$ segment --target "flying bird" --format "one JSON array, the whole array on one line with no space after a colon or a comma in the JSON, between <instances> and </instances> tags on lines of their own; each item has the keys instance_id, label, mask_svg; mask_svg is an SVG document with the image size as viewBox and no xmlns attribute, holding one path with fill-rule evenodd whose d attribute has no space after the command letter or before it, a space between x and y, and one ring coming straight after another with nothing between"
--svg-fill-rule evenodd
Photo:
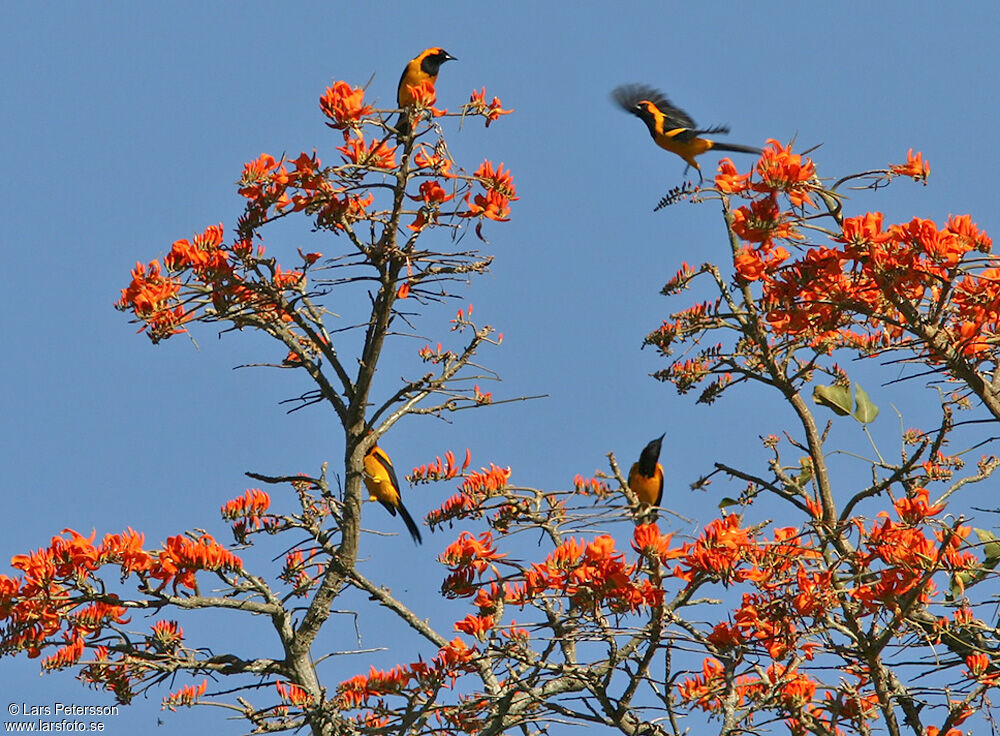
<instances>
[{"instance_id":1,"label":"flying bird","mask_svg":"<svg viewBox=\"0 0 1000 736\"><path fill-rule=\"evenodd\" d=\"M409 114L404 109L416 103L408 87L414 87L426 81L430 82L432 86L435 84L441 65L447 61L458 60L439 47L433 47L425 50L408 62L401 76L397 92L397 99L398 107L404 108L397 121L395 126L400 138L408 135L410 131Z\"/></svg>"},{"instance_id":2,"label":"flying bird","mask_svg":"<svg viewBox=\"0 0 1000 736\"><path fill-rule=\"evenodd\" d=\"M386 453L377 445L373 445L364 457L364 483L370 494L370 500L377 500L389 511L392 516L396 516L398 511L414 541L418 544L422 543L421 534L413 519L402 503L399 482L390 459Z\"/></svg>"},{"instance_id":3,"label":"flying bird","mask_svg":"<svg viewBox=\"0 0 1000 736\"><path fill-rule=\"evenodd\" d=\"M661 450L664 434L648 443L642 451L637 462L632 465L628 478L628 485L641 502L655 506L659 506L662 500L664 481L663 469L658 460Z\"/></svg>"},{"instance_id":4,"label":"flying bird","mask_svg":"<svg viewBox=\"0 0 1000 736\"><path fill-rule=\"evenodd\" d=\"M701 182L703 178L700 165L695 161L696 157L710 150L742 153L761 154L762 150L756 147L719 142L701 135L726 134L730 132L728 126L715 126L699 130L696 124L686 112L672 104L663 93L651 87L638 84L618 86L612 93L613 100L624 110L640 118L646 125L655 143L662 148L681 157L686 162L685 175L689 167L697 169Z\"/></svg>"}]
</instances>

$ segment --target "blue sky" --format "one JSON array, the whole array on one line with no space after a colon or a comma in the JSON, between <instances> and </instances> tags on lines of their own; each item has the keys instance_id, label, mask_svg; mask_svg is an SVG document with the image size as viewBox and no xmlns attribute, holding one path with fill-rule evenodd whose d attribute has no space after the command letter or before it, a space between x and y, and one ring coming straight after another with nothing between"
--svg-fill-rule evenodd
<instances>
[{"instance_id":1,"label":"blue sky","mask_svg":"<svg viewBox=\"0 0 1000 736\"><path fill-rule=\"evenodd\" d=\"M37 547L66 526L100 535L133 526L151 543L196 526L227 538L217 508L248 487L242 472L312 472L341 453L334 417L317 409L288 416L278 402L303 390L302 379L287 372L231 369L238 364L275 359L276 348L253 336L206 330L153 347L112 308L134 262L162 256L174 241L222 221L229 231L242 207L234 185L244 162L261 154L318 150L323 160L335 160L339 136L325 127L316 100L333 79L363 84L375 73L369 93L390 107L402 64L426 46L441 45L460 60L445 66L438 82L439 104L455 108L480 86L517 111L484 132L478 123L449 135L452 152L471 169L486 157L511 167L519 192L510 223L486 228L496 264L467 291L479 317L505 332L504 346L483 359L503 376L496 397L547 393L550 398L457 415L452 423L409 419L384 441L400 468L407 469L449 449L472 448L474 464L512 465L517 483L565 490L576 473L593 474L612 450L627 464L650 438L664 432L669 505L706 522L726 488L694 493L687 486L717 460L761 468L758 435L781 431L789 416L770 396L748 391L706 409L647 377L663 364L640 341L681 303L657 294L682 261L723 260L726 250L719 210L712 203L650 212L658 198L681 180L683 162L654 147L641 123L611 105L607 92L622 82L642 82L661 88L701 124L730 124L732 142L759 145L771 137L812 147L821 175L832 177L904 160L908 148L920 149L933 166L930 187L899 181L886 191L853 195L848 211L883 210L890 221L968 213L993 236L1000 232L989 178L1000 162L995 140L998 12L989 2L948 9L931 2L853 4L747 3L643 3L423 4L246 3L203 3L7 4L0 53L4 74L2 236L7 260L0 297L6 346L0 428L9 512L0 521L0 559ZM416 552L405 534L370 548L371 565L399 558L385 578L400 590L427 575L409 594L415 606L433 607L441 573L432 560L453 535L435 534ZM23 702L109 703L64 673L38 678L37 662L0 661L0 690ZM895 375L860 367L874 401L898 406L910 425L935 399L917 384L881 389ZM181 624L211 641L243 646L259 632L266 654L276 646L262 626L235 629L221 616ZM107 732L125 734L154 725L163 690L105 723ZM216 711L169 714L157 734L179 733L197 723L225 734L243 731ZM404 373L416 373L412 344L394 348L381 375L384 395ZM453 492L445 485L408 491L408 506L421 516ZM898 425L887 410L875 431L890 447ZM372 527L397 530L379 509L365 506ZM445 336L443 311L424 324L426 334ZM359 657L343 665L344 676L367 669L369 660ZM407 650L371 660L384 664L416 658ZM843 426L844 446L858 445L857 430ZM291 254L300 243L275 241L275 252ZM330 255L344 245L330 240L316 248Z\"/></svg>"}]
</instances>

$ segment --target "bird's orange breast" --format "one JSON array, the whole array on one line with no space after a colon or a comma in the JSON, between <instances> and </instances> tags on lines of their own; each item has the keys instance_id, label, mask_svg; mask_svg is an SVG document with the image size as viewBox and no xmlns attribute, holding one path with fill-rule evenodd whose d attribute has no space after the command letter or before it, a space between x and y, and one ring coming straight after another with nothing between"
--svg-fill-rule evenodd
<instances>
[{"instance_id":1,"label":"bird's orange breast","mask_svg":"<svg viewBox=\"0 0 1000 736\"><path fill-rule=\"evenodd\" d=\"M388 460L383 461L377 456L381 451L377 449L364 457L364 483L369 492L371 500L376 500L395 507L399 505L400 497L383 462L388 462Z\"/></svg>"},{"instance_id":2,"label":"bird's orange breast","mask_svg":"<svg viewBox=\"0 0 1000 736\"><path fill-rule=\"evenodd\" d=\"M628 481L629 486L641 502L653 505L659 505L662 496L663 484L663 470L661 465L657 464L654 476L644 476L639 470L638 463L634 463L630 471Z\"/></svg>"}]
</instances>

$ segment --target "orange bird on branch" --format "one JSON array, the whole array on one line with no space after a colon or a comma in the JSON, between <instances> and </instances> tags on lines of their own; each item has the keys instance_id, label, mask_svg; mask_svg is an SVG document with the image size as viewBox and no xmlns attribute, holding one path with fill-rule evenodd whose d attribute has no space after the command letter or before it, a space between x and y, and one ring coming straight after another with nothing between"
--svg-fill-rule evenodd
<instances>
[{"instance_id":1,"label":"orange bird on branch","mask_svg":"<svg viewBox=\"0 0 1000 736\"><path fill-rule=\"evenodd\" d=\"M404 109L400 114L395 126L400 138L408 135L410 131L410 115L405 109L414 106L416 102L412 89L428 81L433 89L441 66L445 61L458 60L439 47L433 47L425 50L408 62L404 69L400 79L397 91L397 102L399 107Z\"/></svg>"}]
</instances>

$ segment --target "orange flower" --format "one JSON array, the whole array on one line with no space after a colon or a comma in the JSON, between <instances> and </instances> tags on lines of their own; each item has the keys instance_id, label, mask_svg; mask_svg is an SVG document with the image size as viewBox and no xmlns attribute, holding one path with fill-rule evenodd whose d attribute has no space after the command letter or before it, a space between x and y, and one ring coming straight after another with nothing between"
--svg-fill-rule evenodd
<instances>
[{"instance_id":1,"label":"orange flower","mask_svg":"<svg viewBox=\"0 0 1000 736\"><path fill-rule=\"evenodd\" d=\"M731 194L740 194L749 190L749 181L751 177L751 173L740 175L731 159L727 158L723 158L719 163L718 168L719 173L715 176L715 184L718 189L724 193Z\"/></svg>"},{"instance_id":2,"label":"orange flower","mask_svg":"<svg viewBox=\"0 0 1000 736\"><path fill-rule=\"evenodd\" d=\"M131 308L134 314L150 326L161 329L151 331L150 337L158 339L184 331L180 328L167 333L170 316L179 310L178 319L183 317L183 307L176 305L182 284L179 279L163 276L159 262L155 260L145 267L139 262L131 272L132 280L129 286L122 290L121 300L114 306L123 311Z\"/></svg>"},{"instance_id":3,"label":"orange flower","mask_svg":"<svg viewBox=\"0 0 1000 736\"><path fill-rule=\"evenodd\" d=\"M454 628L458 631L473 636L480 641L485 641L488 632L495 627L495 621L493 615L479 616L470 614L460 621L454 624Z\"/></svg>"},{"instance_id":4,"label":"orange flower","mask_svg":"<svg viewBox=\"0 0 1000 736\"><path fill-rule=\"evenodd\" d=\"M947 230L957 236L966 246L966 251L975 250L987 253L991 251L993 241L973 223L970 215L955 216L951 215L946 226Z\"/></svg>"},{"instance_id":5,"label":"orange flower","mask_svg":"<svg viewBox=\"0 0 1000 736\"><path fill-rule=\"evenodd\" d=\"M252 201L268 198L274 199L283 191L288 182L287 172L283 163L276 161L270 154L262 153L256 160L246 163L239 181L239 194Z\"/></svg>"},{"instance_id":6,"label":"orange flower","mask_svg":"<svg viewBox=\"0 0 1000 736\"><path fill-rule=\"evenodd\" d=\"M479 91L472 90L469 102L464 106L466 111L471 114L477 114L485 116L485 124L487 129L491 123L496 120L502 115L506 115L511 113L514 109L506 110L501 109L501 102L497 97L493 97L492 101L487 105L485 102L485 86Z\"/></svg>"},{"instance_id":7,"label":"orange flower","mask_svg":"<svg viewBox=\"0 0 1000 736\"><path fill-rule=\"evenodd\" d=\"M471 192L466 194L464 201L469 211L459 213L459 217L483 217L498 221L508 221L510 202L517 199L512 176L509 171L503 171L503 163L494 171L491 161L485 160L473 175L486 190L486 195L477 194L471 201Z\"/></svg>"},{"instance_id":8,"label":"orange flower","mask_svg":"<svg viewBox=\"0 0 1000 736\"><path fill-rule=\"evenodd\" d=\"M917 524L927 518L941 513L947 504L938 504L933 506L929 505L929 491L925 488L917 488L910 497L897 500L893 505L902 521L912 524Z\"/></svg>"},{"instance_id":9,"label":"orange flower","mask_svg":"<svg viewBox=\"0 0 1000 736\"><path fill-rule=\"evenodd\" d=\"M355 126L362 117L371 114L373 108L363 105L364 90L360 88L352 88L347 82L337 81L332 86L327 88L320 100L320 108L324 115L335 122L326 124L336 129L342 129Z\"/></svg>"},{"instance_id":10,"label":"orange flower","mask_svg":"<svg viewBox=\"0 0 1000 736\"><path fill-rule=\"evenodd\" d=\"M427 225L430 220L424 211L419 211L413 222L406 227L413 232L420 232Z\"/></svg>"},{"instance_id":11,"label":"orange flower","mask_svg":"<svg viewBox=\"0 0 1000 736\"><path fill-rule=\"evenodd\" d=\"M475 654L475 650L470 648L463 642L460 639L456 638L440 649L438 654L434 659L434 664L450 674L472 660Z\"/></svg>"},{"instance_id":12,"label":"orange flower","mask_svg":"<svg viewBox=\"0 0 1000 736\"><path fill-rule=\"evenodd\" d=\"M150 569L153 563L153 557L143 549L144 535L129 528L124 533L115 535L110 534L106 535L97 549L97 564L120 564L122 575L127 575L133 572L144 572Z\"/></svg>"},{"instance_id":13,"label":"orange flower","mask_svg":"<svg viewBox=\"0 0 1000 736\"><path fill-rule=\"evenodd\" d=\"M657 559L661 561L677 556L681 552L670 550L670 543L673 533L662 535L656 523L636 526L633 536L632 547L640 554L650 559Z\"/></svg>"},{"instance_id":14,"label":"orange flower","mask_svg":"<svg viewBox=\"0 0 1000 736\"><path fill-rule=\"evenodd\" d=\"M734 258L734 264L736 272L741 279L748 282L756 281L762 278L765 273L765 264L758 251L750 246L745 244Z\"/></svg>"},{"instance_id":15,"label":"orange flower","mask_svg":"<svg viewBox=\"0 0 1000 736\"><path fill-rule=\"evenodd\" d=\"M347 140L345 145L336 149L343 154L344 160L348 163L363 166L368 166L379 169L394 169L396 165L395 154L396 146L389 147L385 141L374 141L366 145L363 135L359 132Z\"/></svg>"},{"instance_id":16,"label":"orange flower","mask_svg":"<svg viewBox=\"0 0 1000 736\"><path fill-rule=\"evenodd\" d=\"M426 515L427 522L432 526L439 525L447 521L469 517L477 514L483 498L477 498L465 493L458 493L446 500L442 506Z\"/></svg>"},{"instance_id":17,"label":"orange flower","mask_svg":"<svg viewBox=\"0 0 1000 736\"><path fill-rule=\"evenodd\" d=\"M725 622L721 622L715 626L712 632L706 638L709 642L719 649L724 650L744 644L744 640L739 627L731 625Z\"/></svg>"},{"instance_id":18,"label":"orange flower","mask_svg":"<svg viewBox=\"0 0 1000 736\"><path fill-rule=\"evenodd\" d=\"M719 578L723 583L743 579L746 575L738 568L751 559L755 548L746 531L740 527L740 517L734 514L712 521L704 530L701 537L693 544L686 544L683 549L684 555L683 563L687 570L678 567L673 574L690 583L699 573Z\"/></svg>"},{"instance_id":19,"label":"orange flower","mask_svg":"<svg viewBox=\"0 0 1000 736\"><path fill-rule=\"evenodd\" d=\"M161 620L157 622L152 626L153 636L159 646L167 650L171 650L177 647L183 640L183 630L176 621Z\"/></svg>"},{"instance_id":20,"label":"orange flower","mask_svg":"<svg viewBox=\"0 0 1000 736\"><path fill-rule=\"evenodd\" d=\"M485 531L477 539L468 532L462 532L457 540L447 547L439 560L453 571L470 568L480 575L495 563L508 555L498 553L493 540L492 535L489 531Z\"/></svg>"},{"instance_id":21,"label":"orange flower","mask_svg":"<svg viewBox=\"0 0 1000 736\"><path fill-rule=\"evenodd\" d=\"M198 686L185 686L173 693L163 698L161 709L169 709L174 712L177 706L192 706L197 703L198 698L204 694L207 688L207 678Z\"/></svg>"},{"instance_id":22,"label":"orange flower","mask_svg":"<svg viewBox=\"0 0 1000 736\"><path fill-rule=\"evenodd\" d=\"M791 219L785 214L780 211L776 198L773 196L753 202L748 206L743 206L733 212L733 231L745 241L762 243L775 239L803 239L804 236L795 229Z\"/></svg>"},{"instance_id":23,"label":"orange flower","mask_svg":"<svg viewBox=\"0 0 1000 736\"><path fill-rule=\"evenodd\" d=\"M465 472L471 461L471 451L467 448L463 465L459 469L454 453L450 451L445 452L445 460L443 464L441 457L437 456L434 463L424 465L414 468L411 474L405 477L411 484L443 480L448 480L457 476L461 472Z\"/></svg>"},{"instance_id":24,"label":"orange flower","mask_svg":"<svg viewBox=\"0 0 1000 736\"><path fill-rule=\"evenodd\" d=\"M519 199L515 196L516 192L511 172L505 171L502 161L494 171L491 161L485 159L473 175L488 190L495 191L512 200Z\"/></svg>"},{"instance_id":25,"label":"orange flower","mask_svg":"<svg viewBox=\"0 0 1000 736\"><path fill-rule=\"evenodd\" d=\"M912 177L916 181L924 181L925 185L930 172L929 164L923 161L922 153L913 154L913 150L911 147L908 151L906 163L901 165L892 165L889 170L894 174Z\"/></svg>"},{"instance_id":26,"label":"orange flower","mask_svg":"<svg viewBox=\"0 0 1000 736\"><path fill-rule=\"evenodd\" d=\"M716 711L722 708L721 696L725 689L724 677L725 669L722 663L713 657L708 657L703 660L702 675L691 678L686 678L684 682L678 684L678 693L682 700L694 702L705 711Z\"/></svg>"},{"instance_id":27,"label":"orange flower","mask_svg":"<svg viewBox=\"0 0 1000 736\"><path fill-rule=\"evenodd\" d=\"M457 178L457 175L450 173L452 161L436 151L431 154L427 153L425 148L422 144L415 153L413 160L415 165L419 168L427 168L432 170L438 175L447 178Z\"/></svg>"},{"instance_id":28,"label":"orange flower","mask_svg":"<svg viewBox=\"0 0 1000 736\"><path fill-rule=\"evenodd\" d=\"M841 236L837 238L838 241L852 246L852 250L859 249L864 252L873 245L878 245L890 240L892 236L887 233L883 232L883 213L873 213L869 212L862 216L844 219Z\"/></svg>"},{"instance_id":29,"label":"orange flower","mask_svg":"<svg viewBox=\"0 0 1000 736\"><path fill-rule=\"evenodd\" d=\"M509 221L509 199L494 191L489 191L484 195L476 194L473 202L469 200L471 195L467 193L464 200L469 211L460 213L459 217L483 217L497 221L504 222Z\"/></svg>"},{"instance_id":30,"label":"orange flower","mask_svg":"<svg viewBox=\"0 0 1000 736\"><path fill-rule=\"evenodd\" d=\"M212 536L206 534L195 540L180 535L168 538L163 550L159 552L157 564L150 572L150 577L161 580L160 590L173 578L175 588L182 586L193 590L196 588L195 573L200 570L240 572L243 568L242 560L217 543Z\"/></svg>"},{"instance_id":31,"label":"orange flower","mask_svg":"<svg viewBox=\"0 0 1000 736\"><path fill-rule=\"evenodd\" d=\"M578 473L574 478L574 486L576 492L582 495L595 495L601 498L607 497L611 493L609 485L607 483L596 478L585 478Z\"/></svg>"},{"instance_id":32,"label":"orange flower","mask_svg":"<svg viewBox=\"0 0 1000 736\"><path fill-rule=\"evenodd\" d=\"M348 194L342 199L335 194L329 195L323 208L318 214L316 222L318 226L338 230L343 229L345 223L350 223L363 218L367 215L366 208L374 202L374 196L371 192L364 196Z\"/></svg>"},{"instance_id":33,"label":"orange flower","mask_svg":"<svg viewBox=\"0 0 1000 736\"><path fill-rule=\"evenodd\" d=\"M776 140L770 139L756 167L761 181L753 187L756 191L768 193L785 192L794 207L814 206L809 193L819 187L815 179L815 167L812 161L808 158L803 161L801 155L791 153L791 146L785 147Z\"/></svg>"},{"instance_id":34,"label":"orange flower","mask_svg":"<svg viewBox=\"0 0 1000 736\"><path fill-rule=\"evenodd\" d=\"M95 602L75 612L68 617L77 631L90 634L100 631L108 623L126 624L131 620L125 616L127 611L126 607L100 602Z\"/></svg>"},{"instance_id":35,"label":"orange flower","mask_svg":"<svg viewBox=\"0 0 1000 736\"><path fill-rule=\"evenodd\" d=\"M304 274L300 271L294 270L290 271L286 271L278 264L276 264L273 279L274 286L281 290L295 288L303 282L304 278ZM282 320L288 322L292 321L289 315L282 315Z\"/></svg>"},{"instance_id":36,"label":"orange flower","mask_svg":"<svg viewBox=\"0 0 1000 736\"><path fill-rule=\"evenodd\" d=\"M316 581L309 573L307 569L307 562L304 558L301 550L295 549L285 555L285 563L279 577L293 587L293 595L304 596L312 587ZM315 572L317 576L322 575L322 565L315 565ZM314 558L310 556L310 561Z\"/></svg>"},{"instance_id":37,"label":"orange flower","mask_svg":"<svg viewBox=\"0 0 1000 736\"><path fill-rule=\"evenodd\" d=\"M436 345L436 350L431 348L430 344L426 344L417 352L423 361L437 364L447 359L455 357L450 351L444 351L440 342Z\"/></svg>"},{"instance_id":38,"label":"orange flower","mask_svg":"<svg viewBox=\"0 0 1000 736\"><path fill-rule=\"evenodd\" d=\"M436 101L436 91L434 81L430 80L425 80L415 85L406 85L408 91L413 100L413 106L420 108L431 108Z\"/></svg>"},{"instance_id":39,"label":"orange flower","mask_svg":"<svg viewBox=\"0 0 1000 736\"><path fill-rule=\"evenodd\" d=\"M304 262L305 266L310 266L320 259L324 254L317 252L304 253L299 249L298 251Z\"/></svg>"},{"instance_id":40,"label":"orange flower","mask_svg":"<svg viewBox=\"0 0 1000 736\"><path fill-rule=\"evenodd\" d=\"M988 655L984 653L975 653L966 656L965 663L968 668L968 675L973 678L977 679L982 677L990 669L990 659Z\"/></svg>"},{"instance_id":41,"label":"orange flower","mask_svg":"<svg viewBox=\"0 0 1000 736\"><path fill-rule=\"evenodd\" d=\"M84 651L84 640L82 636L78 636L69 644L64 646L48 657L42 660L41 667L46 670L57 670L72 666L78 662Z\"/></svg>"},{"instance_id":42,"label":"orange flower","mask_svg":"<svg viewBox=\"0 0 1000 736\"><path fill-rule=\"evenodd\" d=\"M222 518L230 520L245 517L258 517L264 514L269 507L271 501L268 494L259 489L247 489L243 496L231 500L222 506L221 511Z\"/></svg>"},{"instance_id":43,"label":"orange flower","mask_svg":"<svg viewBox=\"0 0 1000 736\"><path fill-rule=\"evenodd\" d=\"M437 205L448 201L454 198L454 194L448 196L445 190L437 180L425 180L419 187L420 196L411 196L410 198L416 201L422 201L426 204L432 204Z\"/></svg>"},{"instance_id":44,"label":"orange flower","mask_svg":"<svg viewBox=\"0 0 1000 736\"><path fill-rule=\"evenodd\" d=\"M464 493L480 493L488 495L497 493L507 486L512 471L509 467L505 469L491 464L489 469L484 468L480 471L474 472L468 475L459 489Z\"/></svg>"},{"instance_id":45,"label":"orange flower","mask_svg":"<svg viewBox=\"0 0 1000 736\"><path fill-rule=\"evenodd\" d=\"M284 683L279 681L274 684L282 700L296 706L302 706L312 704L313 698L304 689L292 683Z\"/></svg>"},{"instance_id":46,"label":"orange flower","mask_svg":"<svg viewBox=\"0 0 1000 736\"><path fill-rule=\"evenodd\" d=\"M904 225L894 225L890 227L889 234L897 242L912 249L915 254L923 253L935 261L950 267L957 265L969 248L968 242L959 238L953 233L947 230L939 230L933 221L920 218L914 218Z\"/></svg>"},{"instance_id":47,"label":"orange flower","mask_svg":"<svg viewBox=\"0 0 1000 736\"><path fill-rule=\"evenodd\" d=\"M220 225L208 227L205 232L194 236L192 244L187 239L178 240L173 243L171 252L164 258L164 264L168 270L177 272L187 268L193 268L196 273L203 276L207 273L228 270L227 254L219 250L223 239L223 227Z\"/></svg>"}]
</instances>

